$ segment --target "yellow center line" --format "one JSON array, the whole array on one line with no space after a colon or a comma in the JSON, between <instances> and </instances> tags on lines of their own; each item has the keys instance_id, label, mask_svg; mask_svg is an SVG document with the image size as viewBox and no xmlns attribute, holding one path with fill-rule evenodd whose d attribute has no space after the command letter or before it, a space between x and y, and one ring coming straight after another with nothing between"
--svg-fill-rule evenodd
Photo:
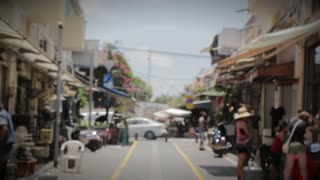
<instances>
[{"instance_id":1,"label":"yellow center line","mask_svg":"<svg viewBox=\"0 0 320 180\"><path fill-rule=\"evenodd\" d=\"M116 170L113 174L111 178L111 180L117 180L123 168L124 168L131 156L138 143L138 141L134 141L134 142L127 153L125 157L121 162L119 166L118 166Z\"/></svg>"},{"instance_id":2,"label":"yellow center line","mask_svg":"<svg viewBox=\"0 0 320 180\"><path fill-rule=\"evenodd\" d=\"M177 151L184 159L192 170L195 175L198 179L199 180L203 180L206 178L204 178L196 167L189 158L181 149L176 143L173 143Z\"/></svg>"}]
</instances>

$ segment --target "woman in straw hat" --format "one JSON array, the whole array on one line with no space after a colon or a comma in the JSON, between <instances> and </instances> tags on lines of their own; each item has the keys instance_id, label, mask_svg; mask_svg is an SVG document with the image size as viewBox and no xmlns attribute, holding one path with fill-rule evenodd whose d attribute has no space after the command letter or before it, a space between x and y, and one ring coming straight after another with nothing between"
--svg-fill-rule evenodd
<instances>
[{"instance_id":1,"label":"woman in straw hat","mask_svg":"<svg viewBox=\"0 0 320 180\"><path fill-rule=\"evenodd\" d=\"M243 178L244 173L243 169L246 164L247 164L250 157L250 154L252 150L251 139L251 126L250 119L252 115L249 111L246 106L243 106L239 108L237 113L235 114L234 118L236 122L236 148L238 153L237 174L237 178L238 180L242 180Z\"/></svg>"}]
</instances>

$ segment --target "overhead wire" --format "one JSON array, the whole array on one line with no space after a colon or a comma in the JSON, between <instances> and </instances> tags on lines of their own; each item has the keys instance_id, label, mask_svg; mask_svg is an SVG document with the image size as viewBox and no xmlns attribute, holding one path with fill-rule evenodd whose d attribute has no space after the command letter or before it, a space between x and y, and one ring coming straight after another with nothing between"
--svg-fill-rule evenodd
<instances>
[{"instance_id":1,"label":"overhead wire","mask_svg":"<svg viewBox=\"0 0 320 180\"><path fill-rule=\"evenodd\" d=\"M148 53L150 52L158 54L166 54L180 56L199 57L197 58L210 58L210 56L201 55L193 54L178 52L163 51L159 50L152 50L135 48L119 46L115 46L119 49L122 49L132 51L138 51Z\"/></svg>"}]
</instances>

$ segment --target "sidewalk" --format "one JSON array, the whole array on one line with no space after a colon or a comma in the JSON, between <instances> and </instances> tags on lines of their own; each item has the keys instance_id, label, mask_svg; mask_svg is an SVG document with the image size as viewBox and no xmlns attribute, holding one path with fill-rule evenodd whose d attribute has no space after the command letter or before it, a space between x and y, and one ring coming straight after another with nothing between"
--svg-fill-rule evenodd
<instances>
[{"instance_id":1,"label":"sidewalk","mask_svg":"<svg viewBox=\"0 0 320 180\"><path fill-rule=\"evenodd\" d=\"M65 173L60 169L61 165L60 160L59 163L58 168L53 167L53 162L50 162L41 167L39 167L33 175L17 179L20 180L38 180L39 176L49 174L58 176L58 179L73 179L75 178L81 180L81 179L85 180L92 179L104 179L112 174L115 169L121 161L125 155L130 146L107 145L107 146L103 147L95 152L91 152L90 150L86 149L83 154L82 165L80 173ZM106 172L103 174L96 172Z\"/></svg>"},{"instance_id":2,"label":"sidewalk","mask_svg":"<svg viewBox=\"0 0 320 180\"><path fill-rule=\"evenodd\" d=\"M46 171L42 171L38 176L45 173L49 173L58 176L58 179L76 179L80 180L109 179L118 166L121 161L126 154L130 147L131 146L122 146L112 145L108 145L103 147L95 152L90 152L92 151L87 150L83 153L81 170L80 173L65 173L60 169L61 165L60 162L58 168L51 167L51 169L47 169ZM32 179L38 179L36 177Z\"/></svg>"},{"instance_id":3,"label":"sidewalk","mask_svg":"<svg viewBox=\"0 0 320 180\"><path fill-rule=\"evenodd\" d=\"M43 174L53 168L53 162L49 162L49 163L37 168L36 167L36 171L33 175L25 177L19 178L17 179L19 180L31 180L35 179L39 177L39 175Z\"/></svg>"}]
</instances>

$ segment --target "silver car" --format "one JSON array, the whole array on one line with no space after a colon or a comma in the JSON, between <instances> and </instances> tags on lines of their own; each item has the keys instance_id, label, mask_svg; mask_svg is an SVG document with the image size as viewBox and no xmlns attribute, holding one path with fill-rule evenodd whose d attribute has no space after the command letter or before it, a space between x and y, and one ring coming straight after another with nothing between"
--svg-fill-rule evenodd
<instances>
[{"instance_id":1,"label":"silver car","mask_svg":"<svg viewBox=\"0 0 320 180\"><path fill-rule=\"evenodd\" d=\"M127 122L129 126L129 135L130 137L134 137L137 132L138 137L144 137L148 139L155 139L158 137L166 135L168 133L166 129L164 124L154 120L146 118L129 118L128 117Z\"/></svg>"}]
</instances>

